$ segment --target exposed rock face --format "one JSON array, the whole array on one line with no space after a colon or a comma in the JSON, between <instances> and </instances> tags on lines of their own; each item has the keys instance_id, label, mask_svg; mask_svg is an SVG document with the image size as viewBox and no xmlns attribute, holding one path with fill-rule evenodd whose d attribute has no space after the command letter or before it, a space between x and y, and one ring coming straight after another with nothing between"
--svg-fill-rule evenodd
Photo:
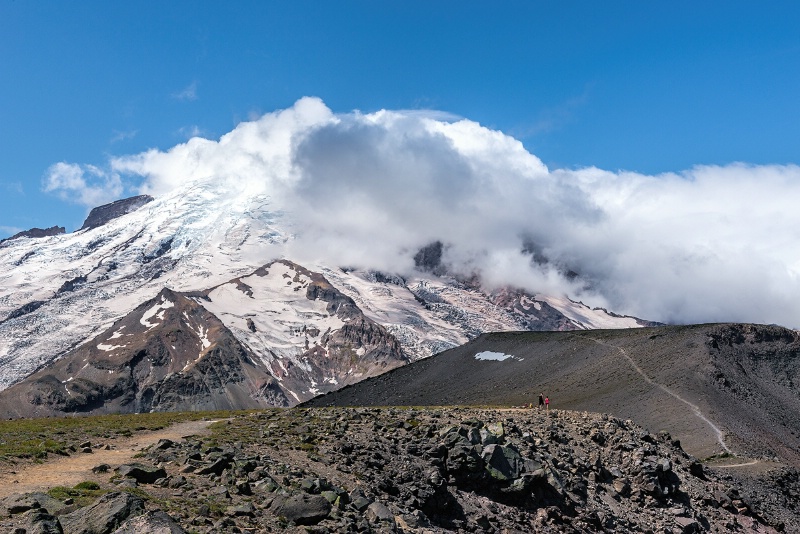
<instances>
[{"instance_id":1,"label":"exposed rock face","mask_svg":"<svg viewBox=\"0 0 800 534\"><path fill-rule=\"evenodd\" d=\"M78 412L104 413L212 409L237 409L289 404L273 378L235 338L216 317L194 301L180 294L165 289L155 298L145 303L98 337L25 380L0 393L0 414L16 417L44 416Z\"/></svg>"},{"instance_id":2,"label":"exposed rock face","mask_svg":"<svg viewBox=\"0 0 800 534\"><path fill-rule=\"evenodd\" d=\"M5 242L25 237L30 238L40 238L63 234L65 233L65 227L55 226L46 229L34 228L20 232L8 238L0 240L0 246Z\"/></svg>"},{"instance_id":3,"label":"exposed rock face","mask_svg":"<svg viewBox=\"0 0 800 534\"><path fill-rule=\"evenodd\" d=\"M99 413L231 409L288 406L409 362L397 340L385 328L365 316L352 299L334 288L323 276L287 261L273 262L251 274L206 291L184 294L165 289L156 297L143 304L97 337L0 394L0 415L7 417L47 416L68 413ZM87 281L85 276L62 286L61 293L68 293ZM288 297L296 301L297 318L285 312ZM241 314L249 305L254 313ZM15 316L29 312L23 308Z\"/></svg>"},{"instance_id":4,"label":"exposed rock face","mask_svg":"<svg viewBox=\"0 0 800 534\"><path fill-rule=\"evenodd\" d=\"M85 230L95 228L101 226L114 219L120 217L138 209L142 206L154 200L154 198L148 195L141 195L115 201L108 204L93 208L79 230Z\"/></svg>"},{"instance_id":5,"label":"exposed rock face","mask_svg":"<svg viewBox=\"0 0 800 534\"><path fill-rule=\"evenodd\" d=\"M293 404L406 364L409 360L397 339L381 325L366 316L353 299L337 289L323 275L286 260L280 260L268 264L248 276L238 278L209 290L190 294L200 304L217 315L243 344L261 354L261 358Z\"/></svg>"},{"instance_id":6,"label":"exposed rock face","mask_svg":"<svg viewBox=\"0 0 800 534\"><path fill-rule=\"evenodd\" d=\"M442 263L442 259L444 248L443 244L439 241L435 241L419 250L414 257L415 266L421 270L427 272L431 272L438 275L445 274L446 268Z\"/></svg>"}]
</instances>

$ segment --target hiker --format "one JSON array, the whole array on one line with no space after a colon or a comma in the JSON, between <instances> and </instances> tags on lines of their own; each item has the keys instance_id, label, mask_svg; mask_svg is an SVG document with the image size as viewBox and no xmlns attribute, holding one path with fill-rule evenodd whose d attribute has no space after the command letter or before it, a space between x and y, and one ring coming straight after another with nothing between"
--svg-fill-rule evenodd
<instances>
[{"instance_id":1,"label":"hiker","mask_svg":"<svg viewBox=\"0 0 800 534\"><path fill-rule=\"evenodd\" d=\"M547 411L549 412L549 406L550 400L549 402L549 397L545 397L544 401L546 410Z\"/></svg>"},{"instance_id":2,"label":"hiker","mask_svg":"<svg viewBox=\"0 0 800 534\"><path fill-rule=\"evenodd\" d=\"M538 409L542 409L544 406L545 405L544 400L544 394L542 393L540 393L538 400Z\"/></svg>"}]
</instances>

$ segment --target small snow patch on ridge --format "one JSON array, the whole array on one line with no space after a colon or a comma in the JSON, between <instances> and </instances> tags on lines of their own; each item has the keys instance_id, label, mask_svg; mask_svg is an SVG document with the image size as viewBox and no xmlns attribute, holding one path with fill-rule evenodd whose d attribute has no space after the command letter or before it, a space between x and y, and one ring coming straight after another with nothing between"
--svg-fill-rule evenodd
<instances>
[{"instance_id":1,"label":"small snow patch on ridge","mask_svg":"<svg viewBox=\"0 0 800 534\"><path fill-rule=\"evenodd\" d=\"M164 320L164 310L175 306L175 304L162 296L160 303L155 305L145 312L140 320L140 323L149 329L153 328L158 325L150 323L149 320L154 316L160 320Z\"/></svg>"},{"instance_id":2,"label":"small snow patch on ridge","mask_svg":"<svg viewBox=\"0 0 800 534\"><path fill-rule=\"evenodd\" d=\"M519 361L524 360L515 356L498 352L485 351L476 354L474 359L481 360L504 361L504 360L511 359Z\"/></svg>"}]
</instances>

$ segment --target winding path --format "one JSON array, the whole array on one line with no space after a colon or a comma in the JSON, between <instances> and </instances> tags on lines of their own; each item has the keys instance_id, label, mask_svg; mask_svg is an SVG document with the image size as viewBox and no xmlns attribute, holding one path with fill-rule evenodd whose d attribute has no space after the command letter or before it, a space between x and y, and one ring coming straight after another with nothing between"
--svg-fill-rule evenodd
<instances>
[{"instance_id":1,"label":"winding path","mask_svg":"<svg viewBox=\"0 0 800 534\"><path fill-rule=\"evenodd\" d=\"M615 349L624 357L638 374L649 384L661 389L662 391L688 406L695 415L710 427L715 434L720 445L728 454L734 454L724 441L724 435L721 429L717 426L703 414L699 407L664 385L650 378L629 355L626 350L621 347L604 342L595 338L590 337L588 338L598 344ZM750 464L740 464L743 465L752 465Z\"/></svg>"},{"instance_id":2,"label":"winding path","mask_svg":"<svg viewBox=\"0 0 800 534\"><path fill-rule=\"evenodd\" d=\"M108 464L112 470L120 465L131 462L140 450L156 443L161 439L169 439L176 441L186 436L206 433L210 424L214 422L201 420L178 423L157 431L141 432L129 438L117 439L107 441L113 448L108 450L96 449L91 453L77 453L67 457L58 457L40 464L22 464L13 471L3 470L0 474L0 499L13 494L47 490L56 486L64 486L71 487L84 481L107 482L111 473L99 474L92 473L92 467L102 464Z\"/></svg>"}]
</instances>

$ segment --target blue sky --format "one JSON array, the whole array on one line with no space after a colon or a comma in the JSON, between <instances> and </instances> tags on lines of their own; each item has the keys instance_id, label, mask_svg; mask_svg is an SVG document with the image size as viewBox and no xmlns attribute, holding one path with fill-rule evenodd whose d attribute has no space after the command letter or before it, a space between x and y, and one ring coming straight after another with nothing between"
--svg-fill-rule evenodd
<instances>
[{"instance_id":1,"label":"blue sky","mask_svg":"<svg viewBox=\"0 0 800 534\"><path fill-rule=\"evenodd\" d=\"M51 166L62 161L104 167L110 158L154 148L165 150L197 134L215 140L243 121L290 106L302 96L318 96L334 113L386 109L435 109L462 116L515 137L552 169L589 167L654 174L689 169L696 165L742 162L759 165L799 163L797 126L800 121L800 6L795 2L375 2L66 2L0 1L0 238L30 227L66 226L69 232L79 227L89 208L43 191L43 178Z\"/></svg>"}]
</instances>

